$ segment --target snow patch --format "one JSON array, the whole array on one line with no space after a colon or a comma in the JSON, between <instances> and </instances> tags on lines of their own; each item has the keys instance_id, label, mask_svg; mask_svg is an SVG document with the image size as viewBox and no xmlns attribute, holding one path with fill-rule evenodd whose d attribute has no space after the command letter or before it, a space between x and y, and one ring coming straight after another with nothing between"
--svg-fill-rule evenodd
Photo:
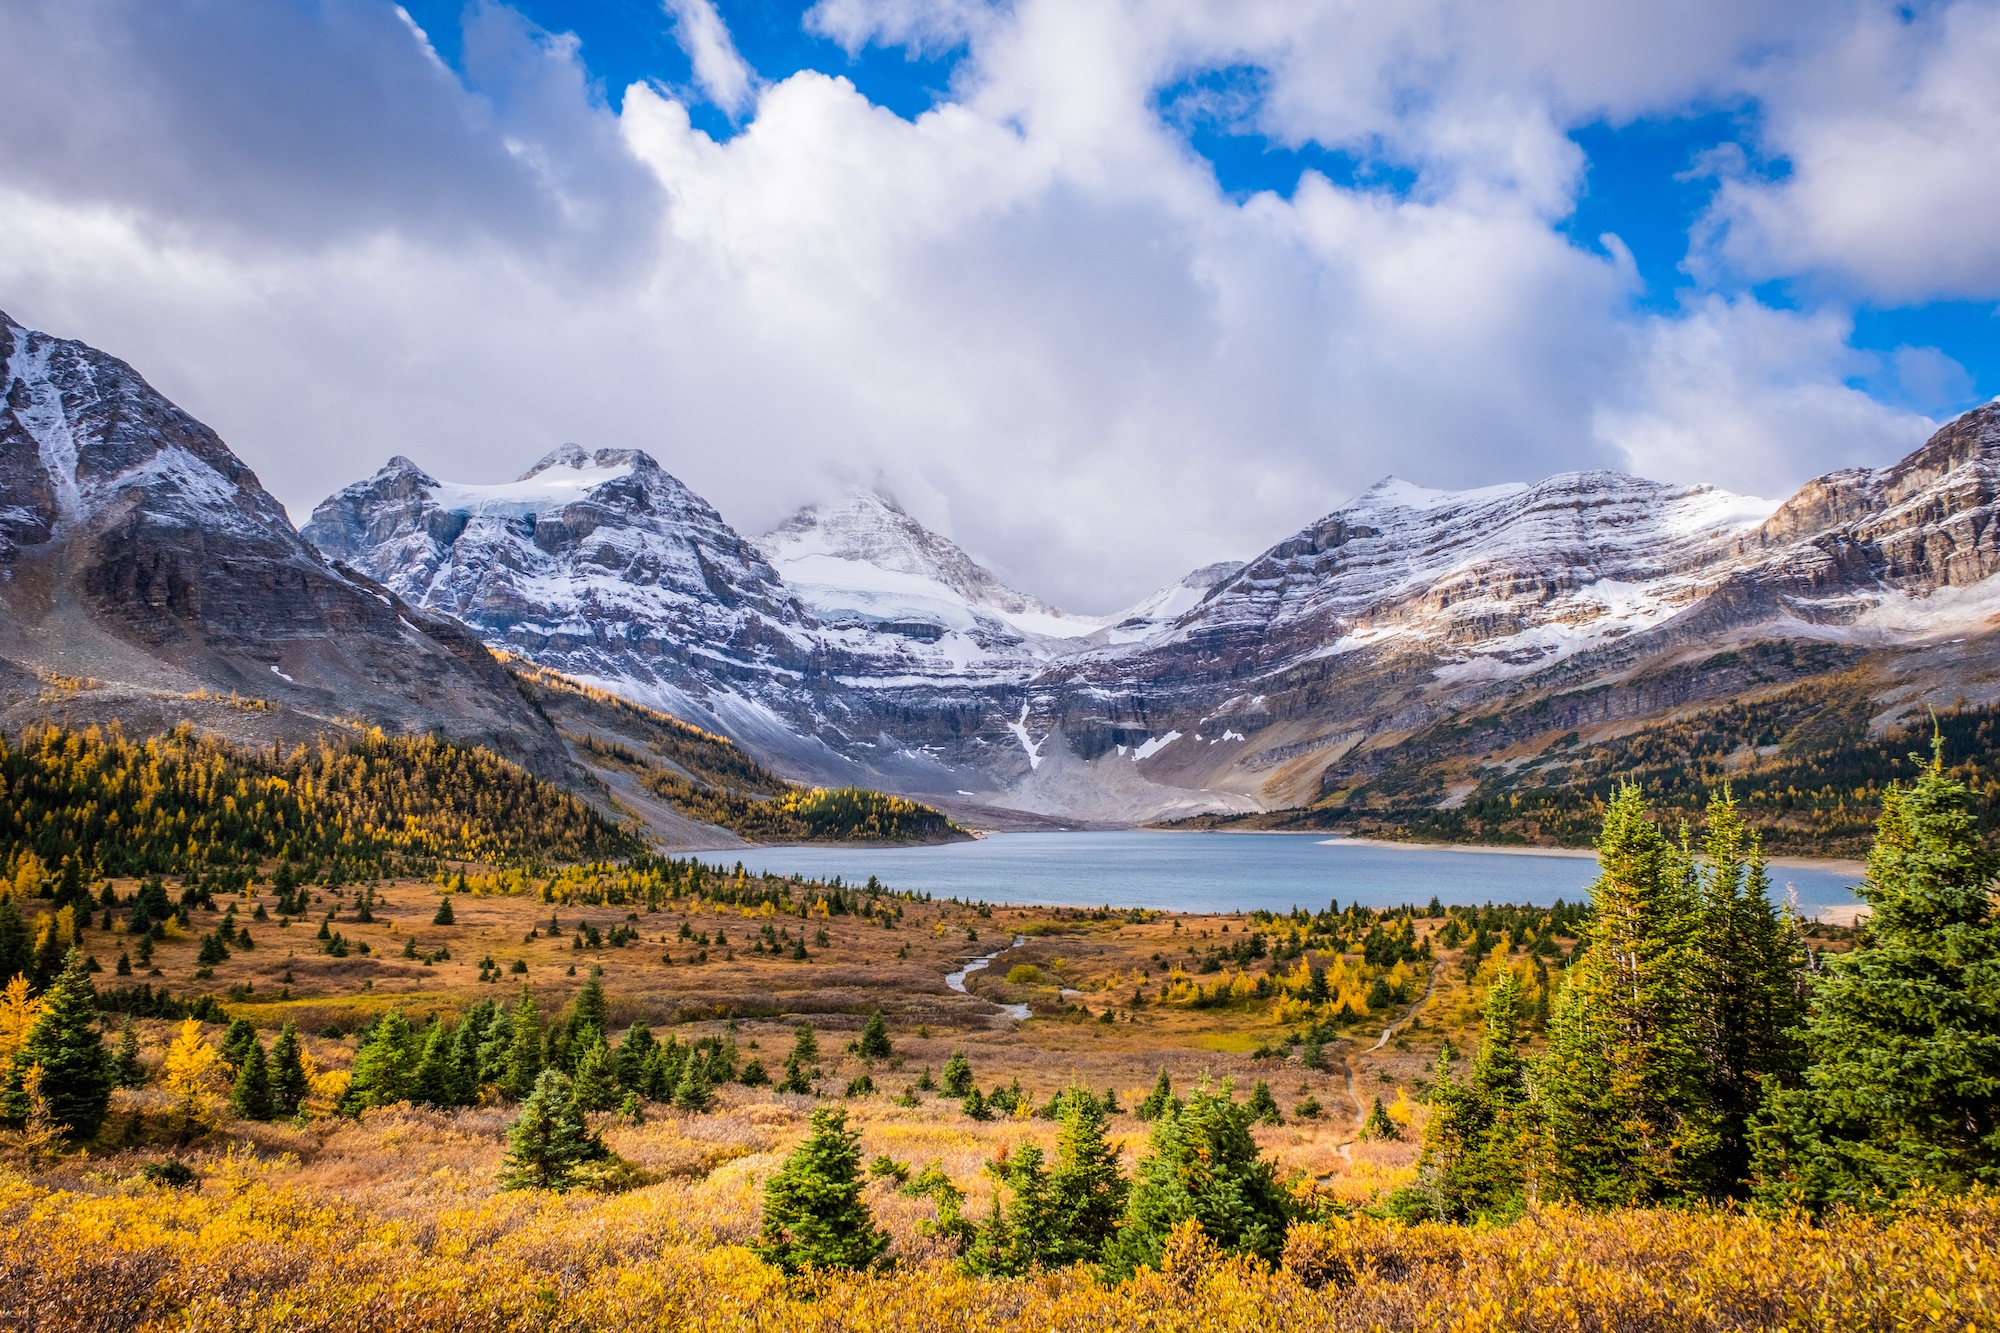
<instances>
[{"instance_id":1,"label":"snow patch","mask_svg":"<svg viewBox=\"0 0 2000 1333\"><path fill-rule=\"evenodd\" d=\"M630 461L604 466L580 455L513 482L490 485L472 485L443 482L428 490L431 499L445 511L475 517L519 518L557 511L582 499L599 486L631 476L636 466Z\"/></svg>"},{"instance_id":2,"label":"snow patch","mask_svg":"<svg viewBox=\"0 0 2000 1333\"><path fill-rule=\"evenodd\" d=\"M1177 730L1173 730L1160 737L1153 737L1133 749L1132 758L1134 762L1142 761L1158 753L1181 737L1182 733Z\"/></svg>"},{"instance_id":3,"label":"snow patch","mask_svg":"<svg viewBox=\"0 0 2000 1333\"><path fill-rule=\"evenodd\" d=\"M1047 735L1040 742L1031 742L1026 725L1029 714L1029 705L1024 703L1019 721L1008 723L1008 729L1015 734L1028 758L1032 772L1038 769L1042 761L1041 750L1048 740Z\"/></svg>"}]
</instances>

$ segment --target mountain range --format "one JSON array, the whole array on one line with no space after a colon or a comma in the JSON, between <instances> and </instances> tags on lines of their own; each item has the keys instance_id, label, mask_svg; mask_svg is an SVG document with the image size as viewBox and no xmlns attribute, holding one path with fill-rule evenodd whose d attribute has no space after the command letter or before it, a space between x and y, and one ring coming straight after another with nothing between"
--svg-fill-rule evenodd
<instances>
[{"instance_id":1,"label":"mountain range","mask_svg":"<svg viewBox=\"0 0 2000 1333\"><path fill-rule=\"evenodd\" d=\"M1603 744L1723 703L1838 677L1843 707L1876 734L1934 705L1988 704L1995 697L2000 405L1967 412L1893 467L1829 472L1781 502L1597 471L1455 493L1390 478L1245 562L1207 566L1114 616L1076 616L1014 589L879 491L856 490L748 538L644 452L562 446L509 484L443 481L405 457L327 498L299 532L224 445L111 357L0 321L6 400L0 427L0 656L26 689L85 674L121 681L119 699L258 688L294 708L498 738L530 762L556 763L550 731L486 650L492 647L732 738L772 769L810 783L883 787L980 818L1114 824L1347 803L1361 790L1447 810L1502 773L1549 762L1553 745Z\"/></svg>"}]
</instances>

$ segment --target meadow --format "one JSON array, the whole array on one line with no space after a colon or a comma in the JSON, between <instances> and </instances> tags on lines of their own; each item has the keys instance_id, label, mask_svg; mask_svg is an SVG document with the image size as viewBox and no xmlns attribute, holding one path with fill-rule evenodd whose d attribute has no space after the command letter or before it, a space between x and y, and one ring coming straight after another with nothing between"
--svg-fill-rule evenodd
<instances>
[{"instance_id":1,"label":"meadow","mask_svg":"<svg viewBox=\"0 0 2000 1333\"><path fill-rule=\"evenodd\" d=\"M1910 1191L1881 1208L1805 1211L1681 1197L1669 1206L1583 1208L1514 1194L1489 1208L1493 1171L1461 1190L1470 1224L1427 1220L1421 1154L1477 1141L1463 1119L1493 1055L1496 996L1518 1015L1525 1056L1554 1049L1563 984L1594 930L1583 909L1439 908L1202 915L938 902L882 890L642 857L556 867L465 863L419 878L185 877L178 905L135 934L129 914L163 891L158 879L115 878L33 922L32 972L0 1001L0 1052L18 1073L44 1007L92 987L122 1074L94 1130L60 1143L26 1082L0 1152L0 1327L30 1329L1007 1329L1968 1329L2000 1326L2000 1205L1984 1190ZM1123 1281L1091 1264L976 1272L977 1238L1021 1222L1026 1148L1057 1158L1078 1095L1097 1106L1122 1175L1139 1180L1208 1092L1235 1114L1281 1191L1290 1227L1259 1256L1184 1221ZM534 1099L502 1060L459 1098L383 1093L422 1085L423 1070L385 1074L386 1032L407 1052L509 1008L576 1084L643 1040L707 1054L724 1076L580 1106L578 1127L618 1169L576 1176L569 1190L505 1188ZM771 1190L816 1141L835 1106L855 1139L853 1192L882 1234L880 1258L859 1271L766 1262ZM243 1069L281 1046L297 1033L297 1113L246 1110ZM1440 1082L1447 1045L1459 1062L1480 1051L1470 1082ZM1846 931L1809 932L1820 957L1854 943ZM33 897L0 903L14 921Z\"/></svg>"}]
</instances>

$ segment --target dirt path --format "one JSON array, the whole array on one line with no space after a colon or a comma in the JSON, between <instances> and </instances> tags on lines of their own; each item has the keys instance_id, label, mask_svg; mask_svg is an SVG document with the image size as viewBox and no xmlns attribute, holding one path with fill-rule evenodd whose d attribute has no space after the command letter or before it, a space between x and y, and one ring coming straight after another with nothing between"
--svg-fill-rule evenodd
<instances>
[{"instance_id":1,"label":"dirt path","mask_svg":"<svg viewBox=\"0 0 2000 1333\"><path fill-rule=\"evenodd\" d=\"M1376 1043L1362 1054L1372 1054L1381 1049L1401 1030L1417 1017L1432 999L1444 964L1440 961L1434 963L1425 992L1401 1017L1387 1026ZM1367 1114L1358 1091L1353 1061L1343 1060L1346 1091L1354 1110L1357 1133ZM1351 1160L1352 1140L1335 1146L1336 1153Z\"/></svg>"}]
</instances>

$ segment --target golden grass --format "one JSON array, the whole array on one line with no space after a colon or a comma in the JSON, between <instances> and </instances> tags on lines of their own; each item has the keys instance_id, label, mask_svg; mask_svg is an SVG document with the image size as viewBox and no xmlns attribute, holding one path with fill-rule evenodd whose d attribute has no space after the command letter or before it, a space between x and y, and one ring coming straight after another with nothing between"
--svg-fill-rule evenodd
<instances>
[{"instance_id":1,"label":"golden grass","mask_svg":"<svg viewBox=\"0 0 2000 1333\"><path fill-rule=\"evenodd\" d=\"M206 1154L202 1187L182 1192L147 1185L128 1170L71 1163L57 1179L0 1172L0 1277L10 1327L58 1330L839 1330L898 1333L932 1329L1063 1330L1649 1330L1991 1328L2000 1316L2000 1208L1987 1198L1912 1211L1890 1221L1843 1219L1824 1227L1715 1212L1541 1213L1504 1230L1475 1231L1364 1220L1295 1226L1277 1270L1219 1256L1195 1234L1176 1238L1164 1271L1109 1290L1081 1270L1008 1281L963 1278L918 1230L931 1206L871 1186L871 1204L896 1240L890 1272L787 1281L748 1253L761 1183L803 1129L803 1105L737 1104L718 1117L670 1118L613 1133L613 1145L663 1178L619 1198L500 1195L490 1190L499 1112L444 1114L392 1109L314 1131L273 1131L267 1143ZM961 1179L1001 1130L867 1116L861 1122L864 1152L939 1158Z\"/></svg>"},{"instance_id":2,"label":"golden grass","mask_svg":"<svg viewBox=\"0 0 2000 1333\"><path fill-rule=\"evenodd\" d=\"M170 1142L168 1094L156 1084L116 1094L101 1140L38 1175L0 1166L0 1328L120 1330L927 1330L1628 1330L2000 1328L2000 1209L1986 1199L1822 1227L1721 1213L1539 1214L1506 1230L1473 1231L1361 1221L1296 1227L1277 1271L1222 1258L1189 1236L1172 1245L1168 1270L1107 1290L1081 1271L999 1282L960 1277L926 1227L935 1205L871 1184L868 1201L893 1240L888 1274L788 1282L750 1255L764 1182L804 1133L812 1099L731 1086L699 1117L652 1106L637 1126L598 1116L610 1145L652 1182L621 1197L503 1195L494 1185L513 1108L497 1104L446 1113L402 1107L287 1125L231 1121L185 1146ZM523 979L553 1017L600 964L617 1028L639 1017L686 1040L722 1030L732 1011L742 1051L776 1070L802 1017L818 1025L826 1092L870 1067L881 1093L846 1102L866 1155L940 1166L967 1192L966 1216L983 1218L994 1186L984 1164L1025 1139L1052 1148L1054 1125L1026 1117L975 1123L943 1099L898 1107L891 1097L963 1048L983 1088L1018 1081L1035 1105L1071 1081L1115 1090L1129 1111L1165 1065L1183 1091L1199 1076L1269 1081L1287 1122L1255 1130L1261 1147L1303 1190L1340 1204L1369 1205L1412 1178L1424 1111L1413 1096L1445 1036L1469 1051L1487 970L1468 980L1450 958L1419 1021L1375 1053L1382 1017L1328 1048L1328 1071L1250 1055L1283 1035L1268 1003L1197 1009L1128 1002L1137 984L1157 995L1175 951L1245 929L1245 918L1166 916L1136 924L1059 911L908 903L896 930L846 917L763 915L684 899L635 920L642 939L626 948L572 949L570 929L587 921L607 933L631 908L547 905L532 895L455 895L456 926L432 927L436 886L399 882L379 892L371 925L343 910L333 927L372 952L335 960L317 952L312 923L256 922L238 905L258 944L194 980L194 940L213 920L200 912L188 937L156 945L162 978L184 994L252 987L230 1010L267 1028L298 1019L316 1066L336 1076L351 1063L355 1041L316 1036L322 1024L351 1028L393 1003L419 1015L512 998ZM1357 1141L1349 1075L1362 1105L1377 1094L1405 1122L1403 1142ZM803 964L748 951L765 922L829 940ZM876 1007L887 1013L896 1056L869 1066L843 1049ZM139 1168L170 1155L202 1172L201 1188L180 1193L145 1184ZM954 995L942 974L1018 935L1029 937ZM139 1023L143 1061L156 1072L175 1023ZM1083 994L1066 1002L1053 985L1008 986L1004 971L1020 963ZM1111 1123L1131 1169L1147 1130L1127 1113ZM93 924L83 944L109 966L127 938ZM689 963L681 922L711 937L708 963ZM453 956L428 967L399 955L410 937ZM1010 1023L982 995L1034 1004L1037 1018ZM529 969L481 984L479 960ZM1307 1095L1326 1108L1317 1121L1288 1114Z\"/></svg>"}]
</instances>

